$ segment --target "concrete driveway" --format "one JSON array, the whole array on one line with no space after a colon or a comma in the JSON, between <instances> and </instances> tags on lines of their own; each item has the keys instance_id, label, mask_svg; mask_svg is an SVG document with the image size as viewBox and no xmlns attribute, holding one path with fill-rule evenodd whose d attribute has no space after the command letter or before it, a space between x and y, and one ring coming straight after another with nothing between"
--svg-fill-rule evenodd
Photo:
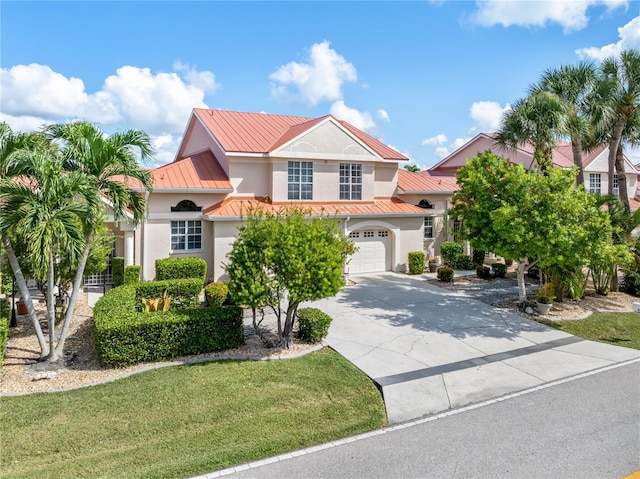
<instances>
[{"instance_id":1,"label":"concrete driveway","mask_svg":"<svg viewBox=\"0 0 640 479\"><path fill-rule=\"evenodd\" d=\"M390 423L398 423L453 408L498 397L591 370L640 357L640 351L587 341L466 297L463 293L446 290L426 283L424 278L392 273L355 277L356 285L348 287L336 297L312 303L333 317L333 321L326 342L374 380L381 387Z\"/></svg>"}]
</instances>

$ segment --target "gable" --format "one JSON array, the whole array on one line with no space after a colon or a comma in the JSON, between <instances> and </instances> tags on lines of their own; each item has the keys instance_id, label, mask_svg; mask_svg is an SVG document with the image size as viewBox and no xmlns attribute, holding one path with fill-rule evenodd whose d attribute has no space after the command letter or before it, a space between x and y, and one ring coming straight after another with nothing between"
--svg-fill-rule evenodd
<instances>
[{"instance_id":1,"label":"gable","mask_svg":"<svg viewBox=\"0 0 640 479\"><path fill-rule=\"evenodd\" d=\"M347 159L374 160L379 158L370 151L364 147L362 143L331 121L327 121L297 137L272 154L273 156L322 158L333 159Z\"/></svg>"},{"instance_id":2,"label":"gable","mask_svg":"<svg viewBox=\"0 0 640 479\"><path fill-rule=\"evenodd\" d=\"M588 173L589 172L593 172L608 173L608 162L609 148L604 148L595 158L591 160L589 164L585 166L584 171ZM625 170L627 174L635 175L638 173L636 169L630 161L625 157Z\"/></svg>"}]
</instances>

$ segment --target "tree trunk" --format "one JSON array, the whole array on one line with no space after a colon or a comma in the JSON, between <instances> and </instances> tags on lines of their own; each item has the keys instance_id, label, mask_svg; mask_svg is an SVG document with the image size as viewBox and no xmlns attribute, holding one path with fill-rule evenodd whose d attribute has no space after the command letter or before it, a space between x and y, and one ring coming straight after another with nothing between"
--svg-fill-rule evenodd
<instances>
[{"instance_id":1,"label":"tree trunk","mask_svg":"<svg viewBox=\"0 0 640 479\"><path fill-rule=\"evenodd\" d=\"M92 224L85 239L85 244L84 249L78 264L72 287L72 291L64 318L62 328L58 342L55 348L57 355L62 356L63 352L64 344L68 335L69 329L74 312L84 274L84 270L87 262L95 232L95 226Z\"/></svg>"},{"instance_id":2,"label":"tree trunk","mask_svg":"<svg viewBox=\"0 0 640 479\"><path fill-rule=\"evenodd\" d=\"M582 162L582 149L580 136L576 134L576 138L572 138L572 145L574 164L578 169L578 173L576 179L577 186L584 185L584 174Z\"/></svg>"},{"instance_id":3,"label":"tree trunk","mask_svg":"<svg viewBox=\"0 0 640 479\"><path fill-rule=\"evenodd\" d=\"M613 196L613 177L615 173L615 168L617 152L619 146L621 142L621 138L624 127L626 123L626 117L620 116L617 121L613 131L609 146L608 163L608 194Z\"/></svg>"},{"instance_id":4,"label":"tree trunk","mask_svg":"<svg viewBox=\"0 0 640 479\"><path fill-rule=\"evenodd\" d=\"M615 164L618 181L619 189L619 196L622 202L627 213L631 212L630 211L630 204L627 186L626 176L625 165L622 142L620 142L616 151L616 157Z\"/></svg>"},{"instance_id":5,"label":"tree trunk","mask_svg":"<svg viewBox=\"0 0 640 479\"><path fill-rule=\"evenodd\" d=\"M8 236L5 234L2 239L6 250L9 262L19 287L21 298L27 309L35 331L41 351L40 358L43 359L49 355L49 347L46 341L36 314L27 284Z\"/></svg>"},{"instance_id":6,"label":"tree trunk","mask_svg":"<svg viewBox=\"0 0 640 479\"><path fill-rule=\"evenodd\" d=\"M54 290L55 284L53 251L49 251L49 256L47 276L46 307L47 311L47 318L49 342L49 349L50 353L47 357L47 361L51 362L55 362L61 357L56 353L55 342L55 303Z\"/></svg>"},{"instance_id":7,"label":"tree trunk","mask_svg":"<svg viewBox=\"0 0 640 479\"><path fill-rule=\"evenodd\" d=\"M281 341L281 347L287 349L292 349L293 345L293 328L296 314L299 303L297 302L292 304L290 303L287 309L285 322L282 336Z\"/></svg>"},{"instance_id":8,"label":"tree trunk","mask_svg":"<svg viewBox=\"0 0 640 479\"><path fill-rule=\"evenodd\" d=\"M518 263L517 272L516 270L518 285L518 293L519 301L522 303L526 302L527 298L526 290L526 286L524 276L528 265L526 259L520 259Z\"/></svg>"}]
</instances>

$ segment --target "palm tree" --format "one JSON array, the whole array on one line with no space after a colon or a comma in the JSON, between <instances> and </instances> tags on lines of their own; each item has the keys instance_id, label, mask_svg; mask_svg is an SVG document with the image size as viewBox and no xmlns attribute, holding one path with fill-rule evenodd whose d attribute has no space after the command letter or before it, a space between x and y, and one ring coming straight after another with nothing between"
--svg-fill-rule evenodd
<instances>
[{"instance_id":1,"label":"palm tree","mask_svg":"<svg viewBox=\"0 0 640 479\"><path fill-rule=\"evenodd\" d=\"M588 108L588 100L596 79L596 69L592 62L582 62L575 66L563 66L559 68L545 71L538 83L532 87L532 93L539 91L545 91L554 95L562 102L566 116L565 123L566 133L570 136L572 145L574 164L578 170L577 181L578 186L584 184L584 175L582 162L583 140L589 133L592 128L592 124Z\"/></svg>"},{"instance_id":2,"label":"palm tree","mask_svg":"<svg viewBox=\"0 0 640 479\"><path fill-rule=\"evenodd\" d=\"M405 164L404 169L410 172L419 172L421 171L420 167L416 164L412 164L410 165L406 165Z\"/></svg>"},{"instance_id":3,"label":"palm tree","mask_svg":"<svg viewBox=\"0 0 640 479\"><path fill-rule=\"evenodd\" d=\"M603 61L600 70L598 99L601 104L597 105L601 122L606 128L609 145L608 168L609 185L608 190L609 195L613 195L613 177L617 173L620 197L626 209L630 210L623 151L623 144L626 132L629 140L638 140L637 125L640 106L640 51L632 49L623 51L619 58L612 57Z\"/></svg>"},{"instance_id":4,"label":"palm tree","mask_svg":"<svg viewBox=\"0 0 640 479\"><path fill-rule=\"evenodd\" d=\"M14 272L18 276L19 266L9 238L9 233L21 237L27 248L24 260L28 262L36 279L45 281L48 331L48 344L41 344L41 357L50 361L57 361L61 354L56 346L55 329L55 300L54 295L56 258L63 255L73 259L81 252L84 244L81 219L85 207L76 199L86 185L80 172L68 173L64 171L63 161L50 146L44 148L40 145L21 152L18 160L10 170L12 175L0 178L0 197L3 207L0 217L0 226Z\"/></svg>"},{"instance_id":5,"label":"palm tree","mask_svg":"<svg viewBox=\"0 0 640 479\"><path fill-rule=\"evenodd\" d=\"M134 190L132 185L138 183L149 193L152 189L152 178L149 172L141 168L136 159L137 150L143 161L148 160L154 154L149 136L144 132L137 130L118 132L108 136L96 126L85 122L51 125L44 130L53 139L62 141L65 169L83 173L87 187L84 191L84 198L87 209L84 216L85 224L84 248L79 258L68 307L65 316L60 340L57 346L58 354L62 354L62 349L73 314L87 261L98 223L103 216L105 198L109 201L113 212L114 221L126 220L127 211L131 211L136 224L146 217L147 203L144 194Z\"/></svg>"},{"instance_id":6,"label":"palm tree","mask_svg":"<svg viewBox=\"0 0 640 479\"><path fill-rule=\"evenodd\" d=\"M502 147L514 149L523 144L529 143L533 145L535 151L534 157L541 172L545 172L552 164L552 154L556 144L556 139L566 131L565 120L566 115L564 103L555 95L546 91L533 91L530 95L517 101L512 108L503 115L500 128L496 136L496 143Z\"/></svg>"}]
</instances>

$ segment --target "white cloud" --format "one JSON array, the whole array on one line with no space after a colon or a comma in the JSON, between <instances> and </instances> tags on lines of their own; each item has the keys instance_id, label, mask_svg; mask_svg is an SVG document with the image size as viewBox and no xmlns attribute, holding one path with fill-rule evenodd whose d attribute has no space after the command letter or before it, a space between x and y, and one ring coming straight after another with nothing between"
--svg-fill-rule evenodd
<instances>
[{"instance_id":1,"label":"white cloud","mask_svg":"<svg viewBox=\"0 0 640 479\"><path fill-rule=\"evenodd\" d=\"M379 109L377 112L379 118L385 121L389 122L390 120L389 116L386 110L382 109Z\"/></svg>"},{"instance_id":2,"label":"white cloud","mask_svg":"<svg viewBox=\"0 0 640 479\"><path fill-rule=\"evenodd\" d=\"M141 129L148 133L157 148L157 159L162 162L173 160L184 127L192 109L196 107L206 108L204 97L206 92L214 92L218 87L213 72L203 71L176 61L173 67L175 72L154 74L147 68L124 66L106 78L100 90L93 93L87 92L81 79L72 77L68 78L43 64L18 65L7 69L0 69L0 89L3 93L0 102L1 117L16 131L30 131L40 128L43 124L80 119L99 124L107 132L110 128Z\"/></svg>"},{"instance_id":3,"label":"white cloud","mask_svg":"<svg viewBox=\"0 0 640 479\"><path fill-rule=\"evenodd\" d=\"M446 144L447 140L447 136L442 133L438 134L439 135L422 140L422 145L427 146L440 146Z\"/></svg>"},{"instance_id":4,"label":"white cloud","mask_svg":"<svg viewBox=\"0 0 640 479\"><path fill-rule=\"evenodd\" d=\"M435 150L435 155L442 159L449 155L450 152L448 148L446 147L437 147Z\"/></svg>"},{"instance_id":5,"label":"white cloud","mask_svg":"<svg viewBox=\"0 0 640 479\"><path fill-rule=\"evenodd\" d=\"M289 93L287 86L291 85L298 91L292 95L307 103L315 105L324 100L331 101L343 99L342 86L344 82L355 82L357 78L356 68L341 55L329 47L331 42L323 41L312 46L309 53L308 63L299 63L294 61L280 67L268 77L274 82L272 89L273 96L281 96Z\"/></svg>"},{"instance_id":6,"label":"white cloud","mask_svg":"<svg viewBox=\"0 0 640 479\"><path fill-rule=\"evenodd\" d=\"M582 58L588 58L600 61L612 56L618 56L622 50L631 49L640 49L640 15L622 27L618 28L619 37L620 39L618 42L605 45L601 47L589 47L576 50L576 53Z\"/></svg>"},{"instance_id":7,"label":"white cloud","mask_svg":"<svg viewBox=\"0 0 640 479\"><path fill-rule=\"evenodd\" d=\"M605 6L608 11L628 6L628 0L562 0L550 1L546 0L526 1L504 0L484 0L476 2L478 9L472 16L472 21L482 26L491 27L499 24L505 27L513 26L546 28L547 24L557 24L563 27L565 33L584 29L589 24L588 8L595 6Z\"/></svg>"},{"instance_id":8,"label":"white cloud","mask_svg":"<svg viewBox=\"0 0 640 479\"><path fill-rule=\"evenodd\" d=\"M503 108L499 103L490 101L481 101L473 103L470 109L470 118L474 121L474 125L469 132L493 132L499 128L502 116L505 112L511 109L511 105L507 104Z\"/></svg>"},{"instance_id":9,"label":"white cloud","mask_svg":"<svg viewBox=\"0 0 640 479\"><path fill-rule=\"evenodd\" d=\"M344 101L340 100L332 104L330 109L330 113L337 118L346 121L362 131L370 132L374 129L376 125L370 114L366 112L361 112L357 109L351 108L345 105Z\"/></svg>"}]
</instances>

